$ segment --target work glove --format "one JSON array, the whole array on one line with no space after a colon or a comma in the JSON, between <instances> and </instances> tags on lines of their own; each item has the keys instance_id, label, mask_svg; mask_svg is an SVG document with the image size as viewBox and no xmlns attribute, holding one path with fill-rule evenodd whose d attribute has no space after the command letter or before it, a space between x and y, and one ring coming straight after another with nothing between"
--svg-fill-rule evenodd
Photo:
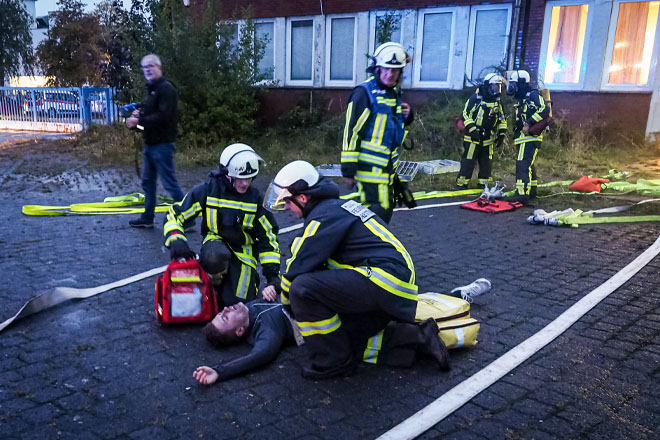
<instances>
[{"instance_id":1,"label":"work glove","mask_svg":"<svg viewBox=\"0 0 660 440\"><path fill-rule=\"evenodd\" d=\"M189 247L186 240L182 239L178 239L171 242L169 246L171 260L186 259L195 259L196 255Z\"/></svg>"},{"instance_id":2,"label":"work glove","mask_svg":"<svg viewBox=\"0 0 660 440\"><path fill-rule=\"evenodd\" d=\"M498 135L495 142L495 147L497 148L501 147L505 139L506 135L505 131L498 134Z\"/></svg>"},{"instance_id":3,"label":"work glove","mask_svg":"<svg viewBox=\"0 0 660 440\"><path fill-rule=\"evenodd\" d=\"M478 143L480 142L482 138L480 132L480 130L475 127L474 130L470 131L470 135L472 142Z\"/></svg>"},{"instance_id":4,"label":"work glove","mask_svg":"<svg viewBox=\"0 0 660 440\"><path fill-rule=\"evenodd\" d=\"M393 182L393 190L395 202L400 206L403 204L410 209L415 208L417 205L412 193L409 189L407 183L401 181L396 175Z\"/></svg>"}]
</instances>

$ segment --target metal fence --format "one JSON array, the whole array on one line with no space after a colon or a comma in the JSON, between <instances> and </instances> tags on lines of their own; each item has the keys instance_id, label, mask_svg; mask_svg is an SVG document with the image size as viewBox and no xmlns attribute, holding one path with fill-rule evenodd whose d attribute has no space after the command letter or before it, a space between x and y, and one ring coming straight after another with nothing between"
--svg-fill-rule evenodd
<instances>
[{"instance_id":1,"label":"metal fence","mask_svg":"<svg viewBox=\"0 0 660 440\"><path fill-rule=\"evenodd\" d=\"M114 100L114 88L106 88L83 87L77 88L35 88L13 87L0 87L0 128L7 128L21 130L34 130L64 132L80 131L86 128L91 124L110 124L118 119L118 110Z\"/></svg>"}]
</instances>

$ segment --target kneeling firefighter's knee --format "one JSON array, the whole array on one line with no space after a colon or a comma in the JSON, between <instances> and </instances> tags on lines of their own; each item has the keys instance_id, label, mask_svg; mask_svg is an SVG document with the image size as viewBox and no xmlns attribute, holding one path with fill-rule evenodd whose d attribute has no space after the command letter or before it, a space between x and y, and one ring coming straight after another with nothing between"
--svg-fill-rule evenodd
<instances>
[{"instance_id":1,"label":"kneeling firefighter's knee","mask_svg":"<svg viewBox=\"0 0 660 440\"><path fill-rule=\"evenodd\" d=\"M293 303L297 301L305 299L310 291L309 274L304 274L295 278L292 282L290 286L288 296L290 301Z\"/></svg>"}]
</instances>

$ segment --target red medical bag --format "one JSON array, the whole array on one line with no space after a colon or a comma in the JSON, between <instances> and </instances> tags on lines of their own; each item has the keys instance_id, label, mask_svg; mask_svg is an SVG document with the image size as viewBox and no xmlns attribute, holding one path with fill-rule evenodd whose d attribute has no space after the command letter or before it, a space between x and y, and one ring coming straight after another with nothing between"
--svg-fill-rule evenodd
<instances>
[{"instance_id":1,"label":"red medical bag","mask_svg":"<svg viewBox=\"0 0 660 440\"><path fill-rule=\"evenodd\" d=\"M164 323L187 323L206 322L214 318L218 311L217 299L209 278L199 263L193 259L187 260L175 260L171 261L164 273L156 280L155 293L155 307L158 320Z\"/></svg>"}]
</instances>

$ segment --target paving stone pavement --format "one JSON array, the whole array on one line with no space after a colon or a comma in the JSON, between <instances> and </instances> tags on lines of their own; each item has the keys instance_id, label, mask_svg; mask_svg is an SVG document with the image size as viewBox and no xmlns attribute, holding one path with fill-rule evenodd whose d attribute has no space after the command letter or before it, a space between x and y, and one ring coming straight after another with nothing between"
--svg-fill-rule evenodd
<instances>
[{"instance_id":1,"label":"paving stone pavement","mask_svg":"<svg viewBox=\"0 0 660 440\"><path fill-rule=\"evenodd\" d=\"M430 359L421 359L414 369L399 369L362 365L352 377L316 382L301 378L299 369L305 361L304 351L288 346L272 365L242 377L209 387L198 385L191 376L195 367L227 360L247 351L247 346L218 350L207 345L198 326L163 327L156 322L153 306L153 277L82 301L72 301L15 323L0 334L0 438L129 439L229 438L348 439L376 438L535 333L643 252L660 234L659 223L592 225L574 229L527 225L525 219L532 209L492 215L450 207L396 212L390 227L413 254L420 291L446 292L482 276L491 280L493 288L472 304L472 315L483 323L476 348L451 350L452 371L439 373ZM424 439L658 438L660 419L660 257L654 260L545 348L420 437ZM167 263L168 255L162 247L162 224L154 230L133 230L127 226L128 216L25 217L21 213L22 204L65 204L103 200L109 190L139 191L139 183L130 170L92 171L66 158L78 174L76 178L52 179L46 185L26 171L32 161L48 160L45 154L11 166L11 158L1 164L7 171L0 181L0 221L5 225L0 240L0 272L5 280L0 291L0 322L13 315L27 299L52 286L91 287L121 279ZM186 187L204 178L203 172L190 172L181 179ZM294 233L280 236L282 248L287 250ZM294 223L292 217L279 217L281 227ZM202 237L196 236L192 241L198 247ZM552 208L551 200L538 206ZM88 184L95 179L104 185Z\"/></svg>"}]
</instances>

